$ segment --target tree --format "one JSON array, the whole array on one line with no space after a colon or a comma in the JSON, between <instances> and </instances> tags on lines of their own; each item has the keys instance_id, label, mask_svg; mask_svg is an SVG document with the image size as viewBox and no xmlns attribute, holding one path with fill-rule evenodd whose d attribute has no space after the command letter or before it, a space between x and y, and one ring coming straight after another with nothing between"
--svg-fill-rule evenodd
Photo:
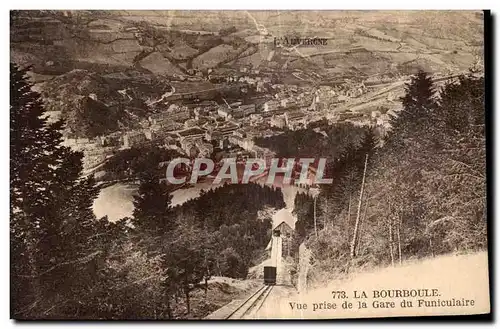
<instances>
[{"instance_id":1,"label":"tree","mask_svg":"<svg viewBox=\"0 0 500 329\"><path fill-rule=\"evenodd\" d=\"M356 252L357 246L359 239L359 230L361 217L361 209L363 198L363 196L365 181L366 172L368 160L368 154L366 154L365 164L364 167L360 193L357 212L356 219L353 236L351 244L350 254L353 259L356 255Z\"/></svg>"},{"instance_id":2,"label":"tree","mask_svg":"<svg viewBox=\"0 0 500 329\"><path fill-rule=\"evenodd\" d=\"M313 230L314 226L314 221L313 223L314 215L314 201L312 197L305 193L298 192L295 197L294 204L294 208L293 212L297 219L295 225L295 229L298 235L300 243L306 237L309 232Z\"/></svg>"},{"instance_id":3,"label":"tree","mask_svg":"<svg viewBox=\"0 0 500 329\"><path fill-rule=\"evenodd\" d=\"M432 79L425 71L419 71L416 75L411 78L410 82L405 84L405 95L400 98L402 104L402 108L397 117L392 119L390 123L392 128L392 132L387 140L394 145L404 145L406 139L411 138L419 138L413 134L419 131L425 131L425 129L433 129L434 126L433 121L436 115L437 103L435 99L435 90Z\"/></svg>"},{"instance_id":4,"label":"tree","mask_svg":"<svg viewBox=\"0 0 500 329\"><path fill-rule=\"evenodd\" d=\"M204 244L207 241L206 234L202 229L198 228L194 222L183 218L179 223L173 235L175 238L170 242L169 249L165 251L169 253L164 255L168 260L168 264L170 268L175 268L175 280L184 294L185 298L188 316L191 312L190 293L192 289L198 285L207 274L205 260L205 248Z\"/></svg>"},{"instance_id":5,"label":"tree","mask_svg":"<svg viewBox=\"0 0 500 329\"><path fill-rule=\"evenodd\" d=\"M436 156L429 171L423 177L422 194L425 201L433 211L429 214L425 232L435 254L455 250L474 250L486 247L486 152L484 86L484 78L468 74L447 83L442 89L440 94L439 111L442 115L439 122L440 132L430 137L438 140L441 147L440 156Z\"/></svg>"},{"instance_id":6,"label":"tree","mask_svg":"<svg viewBox=\"0 0 500 329\"><path fill-rule=\"evenodd\" d=\"M54 153L56 146L52 139L48 138L51 134L56 134L57 126L48 127L43 116L45 112L42 103L38 94L32 91L31 86L25 77L27 69L21 70L15 65L11 63L10 68L10 184L11 191L10 196L11 201L10 214L11 252L11 275L12 315L16 317L20 309L31 298L38 299L40 294L39 281L23 279L22 274L28 274L34 278L37 278L37 269L34 257L36 253L36 244L39 238L36 229L41 219L36 215L50 199L50 193L47 189L47 183L50 176L50 169L48 159L45 154Z\"/></svg>"},{"instance_id":7,"label":"tree","mask_svg":"<svg viewBox=\"0 0 500 329\"><path fill-rule=\"evenodd\" d=\"M137 196L134 197L134 205L135 207L133 215L134 218L133 223L136 227L138 231L150 234L152 236L160 236L174 229L175 223L175 219L171 211L171 204L172 196L170 195L171 189L165 181L160 182L161 176L155 167L150 170L140 173L140 184ZM155 162L149 164L152 165L157 165Z\"/></svg>"},{"instance_id":8,"label":"tree","mask_svg":"<svg viewBox=\"0 0 500 329\"><path fill-rule=\"evenodd\" d=\"M99 224L96 220L91 208L98 191L92 177L81 179L82 165L82 154L60 145L62 140L61 129L64 123L60 121L53 124L47 124L45 108L38 93L34 92L26 76L27 69L20 69L11 63L11 102L10 106L11 182L11 270L12 316L16 318L62 318L68 315L71 304L86 298L99 277L98 268L105 256L106 250L105 243L109 240L107 234L96 230Z\"/></svg>"}]
</instances>

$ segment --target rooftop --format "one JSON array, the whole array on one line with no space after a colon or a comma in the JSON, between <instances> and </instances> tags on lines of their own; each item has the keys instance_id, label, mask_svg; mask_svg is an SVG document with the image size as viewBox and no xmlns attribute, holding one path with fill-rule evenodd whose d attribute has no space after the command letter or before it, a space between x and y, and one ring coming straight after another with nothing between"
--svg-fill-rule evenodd
<instances>
[{"instance_id":1,"label":"rooftop","mask_svg":"<svg viewBox=\"0 0 500 329\"><path fill-rule=\"evenodd\" d=\"M183 131L178 132L178 134L182 137L192 136L195 135L204 134L205 132L204 130L198 127L192 127L194 128L190 128Z\"/></svg>"},{"instance_id":2,"label":"rooftop","mask_svg":"<svg viewBox=\"0 0 500 329\"><path fill-rule=\"evenodd\" d=\"M288 112L287 115L288 119L293 119L302 118L306 116L306 114L302 112L298 111L294 112Z\"/></svg>"}]
</instances>

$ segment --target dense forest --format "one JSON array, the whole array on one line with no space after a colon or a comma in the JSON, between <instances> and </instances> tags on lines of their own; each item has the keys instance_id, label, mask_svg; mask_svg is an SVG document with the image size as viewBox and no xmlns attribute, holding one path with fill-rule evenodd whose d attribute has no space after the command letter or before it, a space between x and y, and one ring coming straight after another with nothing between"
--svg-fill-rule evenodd
<instances>
[{"instance_id":1,"label":"dense forest","mask_svg":"<svg viewBox=\"0 0 500 329\"><path fill-rule=\"evenodd\" d=\"M137 178L139 174L152 169L150 164L158 164L182 156L174 150L161 148L154 145L146 145L142 147L132 147L128 149L124 149L119 151L106 161L103 167L105 174L101 179L109 181L133 178ZM165 172L165 168L158 166L156 168L159 172Z\"/></svg>"},{"instance_id":2,"label":"dense forest","mask_svg":"<svg viewBox=\"0 0 500 329\"><path fill-rule=\"evenodd\" d=\"M434 86L430 77L424 72L420 72L407 83L405 96L401 98L403 109L391 122L392 129L384 139L382 148L368 130L359 147L348 147L334 159L332 171L334 176L333 185L321 185L319 195L315 198L310 194L297 194L294 213L298 216L295 246L304 241L312 251L315 270L310 279L324 280L337 274L349 272L354 267L368 267L401 263L407 259L432 256L452 252L470 252L487 248L486 213L486 168L484 78L468 74L448 82L441 89Z\"/></svg>"},{"instance_id":3,"label":"dense forest","mask_svg":"<svg viewBox=\"0 0 500 329\"><path fill-rule=\"evenodd\" d=\"M262 147L268 148L276 152L278 157L285 158L297 158L301 157L308 158L326 158L330 161L336 159L351 149L356 149L364 139L367 129L348 123L329 124L326 120L312 123L307 128L293 131L288 129L282 134L269 137L259 137L255 138L255 143Z\"/></svg>"},{"instance_id":4,"label":"dense forest","mask_svg":"<svg viewBox=\"0 0 500 329\"><path fill-rule=\"evenodd\" d=\"M117 178L124 174L124 166L133 168L140 181L139 192L134 201L135 209L132 217L112 223L105 218L95 218L91 205L99 192L92 177L82 179L82 154L61 145L64 122L48 123L45 117L46 111L39 94L32 90L32 84L27 80L26 70L11 64L10 147L11 206L10 211L11 277L11 317L17 319L168 319L201 317L218 308L209 297L207 281L213 274L243 279L254 262L261 258L270 235L271 223L270 212L263 216L260 210L284 207L283 195L280 190L254 184L238 185L227 185L205 192L198 198L178 207L171 207L171 187L161 182L165 171L145 164L167 160L176 155L153 149L132 162L134 150L129 154L122 154L113 165Z\"/></svg>"},{"instance_id":5,"label":"dense forest","mask_svg":"<svg viewBox=\"0 0 500 329\"><path fill-rule=\"evenodd\" d=\"M207 233L212 235L212 240L218 243L210 249L218 256L212 260L210 273L237 278L245 278L248 271L249 265L256 265L253 261L260 258L271 236L271 217L259 217L259 211L268 207L279 209L285 207L281 189L251 183L249 184L226 184L221 187L205 192L198 198L189 200L180 206L174 208L177 218L184 220L192 216Z\"/></svg>"}]
</instances>

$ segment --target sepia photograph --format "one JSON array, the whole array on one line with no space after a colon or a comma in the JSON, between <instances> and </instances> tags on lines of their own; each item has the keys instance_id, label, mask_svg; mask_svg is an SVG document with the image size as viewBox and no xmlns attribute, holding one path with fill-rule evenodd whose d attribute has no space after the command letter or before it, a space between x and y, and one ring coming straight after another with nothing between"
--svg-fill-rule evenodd
<instances>
[{"instance_id":1,"label":"sepia photograph","mask_svg":"<svg viewBox=\"0 0 500 329\"><path fill-rule=\"evenodd\" d=\"M10 318L14 320L297 320L491 315L487 195L487 132L492 109L488 108L485 79L485 37L491 17L488 10L66 10L10 10L10 153L9 157L10 195Z\"/></svg>"}]
</instances>

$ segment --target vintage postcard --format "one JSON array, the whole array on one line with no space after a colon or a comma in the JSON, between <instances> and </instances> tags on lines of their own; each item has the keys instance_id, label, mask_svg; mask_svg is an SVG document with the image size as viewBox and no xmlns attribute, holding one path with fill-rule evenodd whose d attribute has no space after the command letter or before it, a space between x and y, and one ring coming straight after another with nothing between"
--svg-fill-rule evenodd
<instances>
[{"instance_id":1,"label":"vintage postcard","mask_svg":"<svg viewBox=\"0 0 500 329\"><path fill-rule=\"evenodd\" d=\"M486 196L485 25L489 11L194 11L14 10L10 12L10 284L11 318L18 320L338 319L490 314Z\"/></svg>"}]
</instances>

